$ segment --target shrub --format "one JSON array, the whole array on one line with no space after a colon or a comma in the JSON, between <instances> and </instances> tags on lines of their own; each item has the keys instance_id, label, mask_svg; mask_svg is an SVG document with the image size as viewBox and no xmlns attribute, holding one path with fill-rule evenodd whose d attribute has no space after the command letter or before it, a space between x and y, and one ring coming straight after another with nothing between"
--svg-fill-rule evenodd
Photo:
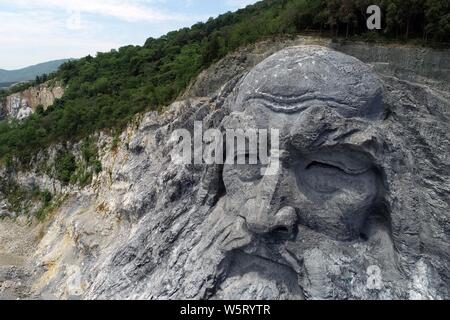
<instances>
[{"instance_id":1,"label":"shrub","mask_svg":"<svg viewBox=\"0 0 450 320\"><path fill-rule=\"evenodd\" d=\"M75 156L72 153L68 152L61 152L57 157L55 161L55 167L56 175L57 179L66 184L70 183L72 175L74 174L77 168Z\"/></svg>"}]
</instances>

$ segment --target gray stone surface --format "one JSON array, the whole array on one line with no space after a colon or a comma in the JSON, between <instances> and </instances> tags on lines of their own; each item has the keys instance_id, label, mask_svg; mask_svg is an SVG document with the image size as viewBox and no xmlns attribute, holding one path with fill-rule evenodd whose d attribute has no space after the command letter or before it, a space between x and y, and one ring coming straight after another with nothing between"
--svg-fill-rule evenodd
<instances>
[{"instance_id":1,"label":"gray stone surface","mask_svg":"<svg viewBox=\"0 0 450 320\"><path fill-rule=\"evenodd\" d=\"M134 299L449 299L449 242L449 94L426 84L413 82L376 72L359 60L323 47L299 46L280 50L252 68L250 63L231 68L235 74L213 75L219 89L207 98L190 98L174 103L164 114L148 113L130 125L121 136L118 149L111 151L111 137L99 135L103 170L88 187L80 190L65 190L68 199L47 223L43 237L37 240L32 264L36 273L29 277L31 294L44 297L97 299L123 298ZM276 175L264 176L258 174L262 165L175 165L169 156L177 142L170 139L173 130L183 128L193 132L194 121L203 121L204 128L276 128L280 130L281 165ZM203 74L196 85L208 83L208 74ZM242 59L246 61L254 59L244 53Z\"/></svg>"},{"instance_id":2,"label":"gray stone surface","mask_svg":"<svg viewBox=\"0 0 450 320\"><path fill-rule=\"evenodd\" d=\"M318 45L338 51L354 57L366 63L379 74L426 85L449 93L450 75L449 69L450 63L449 49L437 49L400 45L390 45L370 44L362 42L336 42L329 39L304 36L300 36L293 39L275 40L266 40L241 49L231 54L201 73L187 91L185 96L211 96L228 81L246 73L252 68L266 58L287 47L302 45Z\"/></svg>"},{"instance_id":3,"label":"gray stone surface","mask_svg":"<svg viewBox=\"0 0 450 320\"><path fill-rule=\"evenodd\" d=\"M239 95L233 103L233 111L245 111L257 108L261 105L276 113L297 114L314 107L329 107L344 117L378 117L382 112L382 96L381 83L371 71L369 67L355 58L318 46L304 46L285 49L271 56L255 67L247 74L239 85Z\"/></svg>"}]
</instances>

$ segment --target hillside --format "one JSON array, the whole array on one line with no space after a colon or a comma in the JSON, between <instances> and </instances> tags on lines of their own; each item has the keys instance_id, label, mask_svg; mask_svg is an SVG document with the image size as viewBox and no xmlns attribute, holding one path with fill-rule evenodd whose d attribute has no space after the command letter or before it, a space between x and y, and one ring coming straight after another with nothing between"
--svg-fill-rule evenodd
<instances>
[{"instance_id":1,"label":"hillside","mask_svg":"<svg viewBox=\"0 0 450 320\"><path fill-rule=\"evenodd\" d=\"M7 87L15 83L27 81L35 80L37 76L41 76L45 74L50 74L58 70L61 65L70 59L59 59L61 60L56 60L42 63L20 69L14 70L6 70L0 69L0 87Z\"/></svg>"},{"instance_id":2,"label":"hillside","mask_svg":"<svg viewBox=\"0 0 450 320\"><path fill-rule=\"evenodd\" d=\"M191 27L172 32L157 39L149 38L143 46L128 46L106 53L100 53L95 58L91 56L64 64L54 76L68 87L65 96L45 112L29 119L18 126L0 125L0 158L10 155L18 155L24 163L39 149L57 141L83 137L100 129L122 129L136 113L162 108L174 100L203 69L241 46L251 44L268 37L282 38L290 37L305 31L313 31L330 36L345 36L370 39L401 41L416 37L444 44L450 33L445 31L450 25L446 21L450 8L449 2L444 0L422 1L401 1L401 5L393 5L397 0L378 1L387 17L409 17L410 19L386 19L383 29L378 32L367 32L365 10L367 6L366 1L346 0L327 1L323 0L265 0L233 13L227 13L203 23L198 23Z\"/></svg>"}]
</instances>

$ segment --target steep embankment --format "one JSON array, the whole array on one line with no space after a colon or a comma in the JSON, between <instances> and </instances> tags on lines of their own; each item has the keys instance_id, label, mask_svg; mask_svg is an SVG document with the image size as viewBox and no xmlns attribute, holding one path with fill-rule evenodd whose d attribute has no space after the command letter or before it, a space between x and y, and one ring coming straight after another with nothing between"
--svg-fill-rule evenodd
<instances>
[{"instance_id":1,"label":"steep embankment","mask_svg":"<svg viewBox=\"0 0 450 320\"><path fill-rule=\"evenodd\" d=\"M23 91L6 96L3 101L0 102L0 120L7 119L13 119L22 120L26 118L36 111L40 105L45 110L55 102L55 100L61 98L64 93L64 89L60 82L52 80L45 83L31 87Z\"/></svg>"},{"instance_id":2,"label":"steep embankment","mask_svg":"<svg viewBox=\"0 0 450 320\"><path fill-rule=\"evenodd\" d=\"M0 227L10 231L2 233L0 252L0 297L99 298L372 298L449 298L448 249L448 180L449 113L448 74L442 70L450 65L448 51L360 44L335 44L327 39L302 38L286 41L265 41L237 51L203 72L180 100L161 113L151 112L136 117L121 134L113 136L103 133L94 134L88 142L57 144L40 153L28 169L1 168L0 176L3 180L0 196L0 214L4 216L29 216L30 226L8 217L0 222ZM334 242L322 234L311 232L300 259L289 253L289 246L280 250L280 258L263 259L249 248L236 250L254 238L243 232L245 221L228 211L221 168L213 166L179 166L171 162L170 154L177 142L170 139L173 130L180 128L192 129L194 120L203 121L204 129L217 128L228 114L227 103L235 91L243 74L267 57L283 48L302 44L321 44L351 54L372 65L381 79L385 93L385 105L390 113L367 134L383 141L371 140L378 148L377 166L385 175L385 206L392 220L391 231L378 233L371 241L350 243ZM376 245L382 255L395 256L396 265L383 265L386 279L381 289L367 289L366 259L370 260L370 245ZM277 277L271 278L267 270L276 270ZM396 250L386 243L393 240ZM254 270L255 260L260 267Z\"/></svg>"},{"instance_id":3,"label":"steep embankment","mask_svg":"<svg viewBox=\"0 0 450 320\"><path fill-rule=\"evenodd\" d=\"M449 50L438 50L429 48L399 45L381 45L359 42L339 42L325 38L305 37L299 37L295 40L275 41L267 40L229 55L202 73L188 91L191 95L210 95L226 82L238 74L247 70L264 58L285 47L305 43L326 46L355 57L364 62L369 64L379 73L388 76L393 76L403 80L426 84L448 92L450 88L450 61Z\"/></svg>"}]
</instances>

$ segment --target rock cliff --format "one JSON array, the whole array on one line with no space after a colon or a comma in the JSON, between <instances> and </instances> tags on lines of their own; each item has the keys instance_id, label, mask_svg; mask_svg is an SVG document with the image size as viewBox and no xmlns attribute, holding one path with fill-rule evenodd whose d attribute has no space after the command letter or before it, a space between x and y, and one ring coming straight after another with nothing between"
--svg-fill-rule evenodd
<instances>
[{"instance_id":1,"label":"rock cliff","mask_svg":"<svg viewBox=\"0 0 450 320\"><path fill-rule=\"evenodd\" d=\"M49 82L38 85L25 90L24 91L7 96L1 103L0 114L0 120L6 118L21 120L24 119L36 111L38 106L42 106L44 110L53 104L55 100L61 98L64 93L64 89L62 85L53 81L49 81Z\"/></svg>"}]
</instances>

